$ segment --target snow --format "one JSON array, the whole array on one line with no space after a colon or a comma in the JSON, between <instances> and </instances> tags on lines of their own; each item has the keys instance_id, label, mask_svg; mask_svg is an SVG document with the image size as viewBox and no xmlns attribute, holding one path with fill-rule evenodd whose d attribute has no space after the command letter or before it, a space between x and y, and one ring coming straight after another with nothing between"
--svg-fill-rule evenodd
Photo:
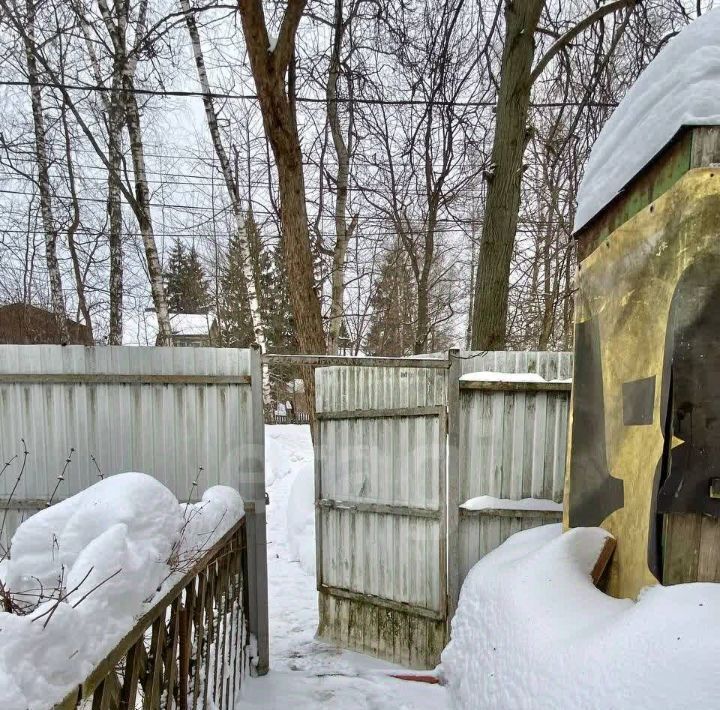
<instances>
[{"instance_id":1,"label":"snow","mask_svg":"<svg viewBox=\"0 0 720 710\"><path fill-rule=\"evenodd\" d=\"M720 73L720 44L716 41L720 31L720 8L704 14L671 39L635 82L605 125L593 147L578 193L574 230L580 229L618 194L625 186L672 138L682 125L720 125L720 93L717 86Z\"/></svg>"},{"instance_id":2,"label":"snow","mask_svg":"<svg viewBox=\"0 0 720 710\"><path fill-rule=\"evenodd\" d=\"M527 498L519 499L504 499L485 495L473 498L463 503L460 507L467 510L513 510L536 511L551 511L562 512L563 508L562 503L558 503L552 500L544 499Z\"/></svg>"},{"instance_id":3,"label":"snow","mask_svg":"<svg viewBox=\"0 0 720 710\"><path fill-rule=\"evenodd\" d=\"M481 371L465 374L460 377L460 381L469 382L536 382L543 383L547 381L543 377L536 373L513 373L501 372Z\"/></svg>"},{"instance_id":4,"label":"snow","mask_svg":"<svg viewBox=\"0 0 720 710\"><path fill-rule=\"evenodd\" d=\"M297 471L297 467L306 462L312 462L314 458L310 434L309 425L289 425L265 426L265 464L266 486L270 487L277 480Z\"/></svg>"},{"instance_id":5,"label":"snow","mask_svg":"<svg viewBox=\"0 0 720 710\"><path fill-rule=\"evenodd\" d=\"M3 585L12 592L14 600L25 607L26 615L0 612L0 708L45 708L62 698L74 685L81 683L132 626L164 584L168 585L206 547L216 540L243 515L242 499L235 490L219 485L206 491L201 502L189 507L179 504L174 495L155 479L139 472L113 475L22 522L11 542L11 557L3 566ZM178 567L167 564L174 556Z\"/></svg>"},{"instance_id":6,"label":"snow","mask_svg":"<svg viewBox=\"0 0 720 710\"><path fill-rule=\"evenodd\" d=\"M360 654L349 652L315 639L318 622L318 606L315 576L306 571L295 547L296 522L307 518L313 454L308 426L278 425L266 427L266 452L275 451L266 461L267 477L273 479L268 488L270 504L267 509L270 640L270 672L267 676L245 679L241 708L269 710L287 710L291 708L326 708L354 710L372 709L377 710L442 710L448 707L447 693L443 687L393 679L387 673L399 671L398 667ZM314 536L310 537L308 527L303 527L305 543L310 544L314 557Z\"/></svg>"},{"instance_id":7,"label":"snow","mask_svg":"<svg viewBox=\"0 0 720 710\"><path fill-rule=\"evenodd\" d=\"M720 615L720 584L698 583L645 589L637 601L611 598L594 587L589 575L608 533L598 528L577 528L562 534L560 524L531 529L514 535L475 565L466 579L452 626L451 642L443 653L441 670L456 708L550 708L556 710L632 708L636 709L718 707L720 636L717 632Z\"/></svg>"},{"instance_id":8,"label":"snow","mask_svg":"<svg viewBox=\"0 0 720 710\"><path fill-rule=\"evenodd\" d=\"M289 549L292 555L297 559L302 570L309 575L315 575L315 511L314 488L314 467L312 462L307 462L298 468L290 489L287 507L287 525Z\"/></svg>"}]
</instances>

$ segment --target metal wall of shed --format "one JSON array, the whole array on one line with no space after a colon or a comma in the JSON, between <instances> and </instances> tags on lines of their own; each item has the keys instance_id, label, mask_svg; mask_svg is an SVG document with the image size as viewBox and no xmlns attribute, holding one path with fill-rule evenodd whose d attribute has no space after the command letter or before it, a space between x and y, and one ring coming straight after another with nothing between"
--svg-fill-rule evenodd
<instances>
[{"instance_id":1,"label":"metal wall of shed","mask_svg":"<svg viewBox=\"0 0 720 710\"><path fill-rule=\"evenodd\" d=\"M319 536L318 583L321 593L320 633L359 650L368 650L398 662L422 666L439 654L443 635L434 627L443 623L446 604L445 573L445 411L432 415L352 418L353 411L367 413L421 407L445 407L447 370L392 367L331 367L316 370L317 412L346 412L350 418L319 420L319 498L325 501L342 501L342 507L318 507L317 524ZM375 620L384 616L368 610L376 606L404 619L394 622L414 629L413 640L406 644L389 644L383 641L384 627ZM388 505L398 509L394 513L352 509L352 504ZM356 595L370 595L364 609L362 599L333 595L333 589L347 590ZM382 599L395 602L399 608L382 607Z\"/></svg>"},{"instance_id":2,"label":"metal wall of shed","mask_svg":"<svg viewBox=\"0 0 720 710\"><path fill-rule=\"evenodd\" d=\"M192 384L180 382L170 384L75 382L71 383L12 381L14 375L144 375L248 377L250 373L250 353L246 350L191 348L152 348L2 345L0 351L0 455L4 462L19 453L19 457L0 480L0 497L7 499L15 482L22 457L22 438L29 452L25 472L13 496L14 500L48 500L71 449L75 449L56 497L65 498L99 480L93 456L104 476L126 471L141 471L152 475L167 485L180 500L188 498L197 479L199 491L218 483L237 487L246 499L255 499L262 470L262 445L253 429L251 384Z\"/></svg>"}]
</instances>

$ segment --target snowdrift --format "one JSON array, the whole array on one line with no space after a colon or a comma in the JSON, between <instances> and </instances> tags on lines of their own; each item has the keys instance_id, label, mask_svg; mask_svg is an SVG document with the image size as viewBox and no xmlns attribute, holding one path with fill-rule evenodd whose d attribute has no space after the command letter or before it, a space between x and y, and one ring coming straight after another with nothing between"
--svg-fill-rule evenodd
<instances>
[{"instance_id":1,"label":"snowdrift","mask_svg":"<svg viewBox=\"0 0 720 710\"><path fill-rule=\"evenodd\" d=\"M24 614L0 612L0 707L10 710L46 708L62 698L71 687L83 681L91 670L131 628L135 618L141 615L154 597L172 584L200 554L226 533L243 515L243 501L235 490L221 485L208 489L199 503L181 506L173 494L155 479L139 472L114 475L31 517L20 526L12 539L11 556L2 567L2 582Z\"/></svg>"},{"instance_id":2,"label":"snowdrift","mask_svg":"<svg viewBox=\"0 0 720 710\"><path fill-rule=\"evenodd\" d=\"M480 561L469 574L463 586L459 606L452 623L451 641L443 653L441 671L458 708L547 709L620 709L717 707L720 678L720 584L700 583L646 589L636 602L609 597L594 587L589 575L609 533L599 528L576 528L561 535L561 525L550 525L518 533Z\"/></svg>"}]
</instances>

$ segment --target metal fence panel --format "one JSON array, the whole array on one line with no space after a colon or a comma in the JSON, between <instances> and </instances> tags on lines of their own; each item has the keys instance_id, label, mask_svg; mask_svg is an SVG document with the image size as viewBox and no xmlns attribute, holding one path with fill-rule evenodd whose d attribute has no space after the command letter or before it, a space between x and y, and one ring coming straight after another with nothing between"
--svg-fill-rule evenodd
<instances>
[{"instance_id":1,"label":"metal fence panel","mask_svg":"<svg viewBox=\"0 0 720 710\"><path fill-rule=\"evenodd\" d=\"M424 667L435 664L444 645L447 598L446 577L446 368L390 367L335 367L318 369L316 377L318 418L316 481L318 548L318 587L320 594L320 635L341 644L411 666Z\"/></svg>"},{"instance_id":2,"label":"metal fence panel","mask_svg":"<svg viewBox=\"0 0 720 710\"><path fill-rule=\"evenodd\" d=\"M21 520L46 505L67 463L55 500L67 497L97 482L100 472L105 476L130 470L150 474L166 485L180 499L197 498L205 488L221 483L238 489L248 504L248 536L251 543L250 610L251 630L258 639L260 673L267 669L267 604L265 536L263 407L261 399L259 354L246 349L97 347L41 345L0 345L0 460L11 463L0 478L0 507L4 524L0 541L5 549ZM28 453L21 479L17 482L23 459L23 439Z\"/></svg>"},{"instance_id":3,"label":"metal fence panel","mask_svg":"<svg viewBox=\"0 0 720 710\"><path fill-rule=\"evenodd\" d=\"M457 499L448 505L459 505L472 498L485 495L505 499L542 498L562 502L570 395L568 383L547 384L513 383L509 388L489 381L486 386L480 383L458 387L455 419L459 430L457 460ZM514 533L527 528L560 520L560 514L541 515L530 511L517 511L514 515L497 516L460 510L457 539L450 542L456 545L451 583L456 600L460 585L472 565ZM453 369L453 379L472 372L535 373L547 380L568 380L572 375L572 353L532 352L499 352L471 353L458 353Z\"/></svg>"}]
</instances>

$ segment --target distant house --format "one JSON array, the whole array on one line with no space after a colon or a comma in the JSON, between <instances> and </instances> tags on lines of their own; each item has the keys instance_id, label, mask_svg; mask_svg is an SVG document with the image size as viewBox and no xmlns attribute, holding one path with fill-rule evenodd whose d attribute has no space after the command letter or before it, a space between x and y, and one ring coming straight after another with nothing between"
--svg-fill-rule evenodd
<instances>
[{"instance_id":1,"label":"distant house","mask_svg":"<svg viewBox=\"0 0 720 710\"><path fill-rule=\"evenodd\" d=\"M60 332L53 312L40 307L24 303L14 303L0 306L0 344L61 344ZM70 337L69 344L93 345L88 327L67 317L66 321Z\"/></svg>"},{"instance_id":2,"label":"distant house","mask_svg":"<svg viewBox=\"0 0 720 710\"><path fill-rule=\"evenodd\" d=\"M174 346L189 347L205 347L217 345L219 337L219 328L216 316L212 313L170 313L170 320ZM153 346L158 344L158 335L159 331L156 313L151 308L140 314L134 314L125 319L123 327L123 345Z\"/></svg>"}]
</instances>

